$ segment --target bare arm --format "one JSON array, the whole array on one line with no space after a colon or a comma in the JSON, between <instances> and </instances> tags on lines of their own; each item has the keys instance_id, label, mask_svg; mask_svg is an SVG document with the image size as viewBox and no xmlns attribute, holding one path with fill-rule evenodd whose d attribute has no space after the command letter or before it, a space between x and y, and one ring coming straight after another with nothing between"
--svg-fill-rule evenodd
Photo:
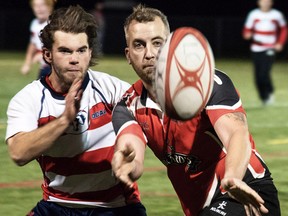
<instances>
[{"instance_id":1,"label":"bare arm","mask_svg":"<svg viewBox=\"0 0 288 216\"><path fill-rule=\"evenodd\" d=\"M252 32L250 31L245 31L243 34L243 38L246 40L248 40L252 39Z\"/></svg>"},{"instance_id":2,"label":"bare arm","mask_svg":"<svg viewBox=\"0 0 288 216\"><path fill-rule=\"evenodd\" d=\"M112 168L115 175L118 179L124 183L129 187L132 187L134 181L140 178L143 172L144 162L145 148L145 144L140 138L135 135L131 134L124 134L119 136L116 143L115 152L112 161Z\"/></svg>"},{"instance_id":3,"label":"bare arm","mask_svg":"<svg viewBox=\"0 0 288 216\"><path fill-rule=\"evenodd\" d=\"M215 126L215 130L225 147L227 151L225 162L225 172L224 177L221 182L221 186L226 190L231 197L235 199L244 204L245 209L248 216L252 216L251 212L253 212L253 215L259 216L263 213L267 213L268 211L264 206L264 202L262 198L251 188L244 182L242 180L245 174L250 159L251 153L251 145L249 139L249 135L247 121L246 117L243 113L237 112L239 113L229 113L221 117L216 121Z\"/></svg>"},{"instance_id":4,"label":"bare arm","mask_svg":"<svg viewBox=\"0 0 288 216\"><path fill-rule=\"evenodd\" d=\"M215 124L215 130L227 151L226 161L225 168L225 177L234 177L239 179L243 178L247 168L250 159L251 153L251 145L249 139L249 135L246 117L243 113L229 113L219 118Z\"/></svg>"},{"instance_id":5,"label":"bare arm","mask_svg":"<svg viewBox=\"0 0 288 216\"><path fill-rule=\"evenodd\" d=\"M65 99L66 103L65 109L62 115L54 120L41 127L34 130L30 132L20 132L9 138L7 141L9 153L13 161L17 164L21 166L26 164L38 157L51 147L56 139L62 135L69 125L75 118L78 111L81 98L82 94L81 87L82 81L78 79L74 81ZM78 97L78 100L75 100L75 97Z\"/></svg>"},{"instance_id":6,"label":"bare arm","mask_svg":"<svg viewBox=\"0 0 288 216\"><path fill-rule=\"evenodd\" d=\"M31 65L33 61L33 58L36 52L37 52L37 48L36 47L33 43L29 43L27 49L25 57L25 60L21 68L21 73L25 75L26 74L30 71Z\"/></svg>"}]
</instances>

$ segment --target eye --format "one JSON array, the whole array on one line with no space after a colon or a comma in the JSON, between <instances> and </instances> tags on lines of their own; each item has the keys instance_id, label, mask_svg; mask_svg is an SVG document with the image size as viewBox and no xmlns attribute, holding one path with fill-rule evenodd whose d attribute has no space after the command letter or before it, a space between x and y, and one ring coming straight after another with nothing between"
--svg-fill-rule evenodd
<instances>
[{"instance_id":1,"label":"eye","mask_svg":"<svg viewBox=\"0 0 288 216\"><path fill-rule=\"evenodd\" d=\"M78 50L78 53L81 54L86 52L87 50L87 48L82 48Z\"/></svg>"},{"instance_id":2,"label":"eye","mask_svg":"<svg viewBox=\"0 0 288 216\"><path fill-rule=\"evenodd\" d=\"M156 47L162 47L163 45L163 41L161 40L157 40L153 42L153 45Z\"/></svg>"},{"instance_id":3,"label":"eye","mask_svg":"<svg viewBox=\"0 0 288 216\"><path fill-rule=\"evenodd\" d=\"M59 49L59 53L60 52L63 54L70 54L73 52L71 50L63 48L64 49Z\"/></svg>"},{"instance_id":4,"label":"eye","mask_svg":"<svg viewBox=\"0 0 288 216\"><path fill-rule=\"evenodd\" d=\"M144 47L143 43L139 42L134 42L133 46L134 46L135 49L142 49Z\"/></svg>"}]
</instances>

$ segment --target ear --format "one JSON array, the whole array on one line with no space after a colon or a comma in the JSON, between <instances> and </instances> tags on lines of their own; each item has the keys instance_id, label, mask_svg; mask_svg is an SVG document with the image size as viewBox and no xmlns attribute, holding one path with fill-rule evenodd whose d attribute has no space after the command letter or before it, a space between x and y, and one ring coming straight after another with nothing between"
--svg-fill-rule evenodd
<instances>
[{"instance_id":1,"label":"ear","mask_svg":"<svg viewBox=\"0 0 288 216\"><path fill-rule=\"evenodd\" d=\"M129 64L131 64L130 55L129 49L127 46L125 49L125 55L127 60Z\"/></svg>"},{"instance_id":2,"label":"ear","mask_svg":"<svg viewBox=\"0 0 288 216\"><path fill-rule=\"evenodd\" d=\"M42 53L43 51L43 56L45 60L49 63L51 63L52 60L51 51L46 48L43 48L43 49Z\"/></svg>"}]
</instances>

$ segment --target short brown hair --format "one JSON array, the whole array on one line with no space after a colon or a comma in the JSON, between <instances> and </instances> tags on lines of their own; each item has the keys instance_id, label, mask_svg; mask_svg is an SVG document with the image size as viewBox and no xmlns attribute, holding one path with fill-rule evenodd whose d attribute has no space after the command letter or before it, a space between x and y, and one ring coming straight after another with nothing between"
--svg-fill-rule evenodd
<instances>
[{"instance_id":1,"label":"short brown hair","mask_svg":"<svg viewBox=\"0 0 288 216\"><path fill-rule=\"evenodd\" d=\"M140 23L150 22L155 20L156 17L159 17L163 22L166 28L168 33L170 32L170 29L168 20L166 16L160 10L153 8L147 7L144 5L140 4L133 8L133 12L126 18L124 25L125 37L127 34L129 26L133 20L135 20Z\"/></svg>"},{"instance_id":2,"label":"short brown hair","mask_svg":"<svg viewBox=\"0 0 288 216\"><path fill-rule=\"evenodd\" d=\"M92 54L89 66L92 66L96 64L97 55L96 54L96 50L94 49L97 37L96 31L97 29L97 25L95 20L93 16L78 5L76 6L70 6L67 8L60 8L54 11L49 17L48 23L40 33L40 38L43 44L46 49L51 50L54 42L54 33L57 31L62 31L68 33L76 33L74 34L82 33L86 33L88 40L89 48L92 49Z\"/></svg>"}]
</instances>

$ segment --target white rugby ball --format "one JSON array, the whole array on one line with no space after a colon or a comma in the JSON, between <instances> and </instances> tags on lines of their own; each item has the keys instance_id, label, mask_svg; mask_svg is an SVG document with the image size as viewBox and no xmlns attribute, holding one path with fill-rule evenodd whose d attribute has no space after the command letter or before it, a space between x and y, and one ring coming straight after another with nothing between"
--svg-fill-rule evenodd
<instances>
[{"instance_id":1,"label":"white rugby ball","mask_svg":"<svg viewBox=\"0 0 288 216\"><path fill-rule=\"evenodd\" d=\"M157 58L156 69L153 85L157 101L164 112L171 118L181 120L187 120L192 118L201 112L209 100L213 88L214 78L214 69L215 65L214 58L211 48L208 42L201 32L194 28L190 27L182 27L177 29L168 36L167 40L163 46L159 51Z\"/></svg>"}]
</instances>

